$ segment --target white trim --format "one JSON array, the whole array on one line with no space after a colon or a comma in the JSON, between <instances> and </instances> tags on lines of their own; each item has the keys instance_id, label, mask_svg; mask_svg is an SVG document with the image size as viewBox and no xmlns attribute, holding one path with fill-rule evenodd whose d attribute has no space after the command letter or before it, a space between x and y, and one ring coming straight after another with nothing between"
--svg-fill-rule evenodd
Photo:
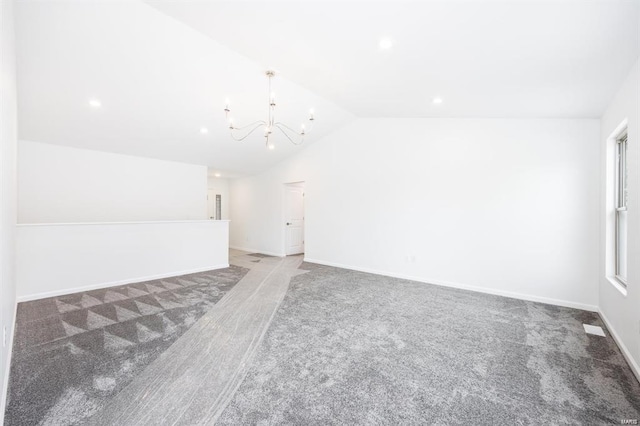
<instances>
[{"instance_id":1,"label":"white trim","mask_svg":"<svg viewBox=\"0 0 640 426\"><path fill-rule=\"evenodd\" d=\"M229 248L231 249L243 251L250 253L257 253L278 257L286 257L286 254L267 251L250 248L243 247L237 246L230 246Z\"/></svg>"},{"instance_id":2,"label":"white trim","mask_svg":"<svg viewBox=\"0 0 640 426\"><path fill-rule=\"evenodd\" d=\"M640 382L640 367L633 358L630 352L627 348L624 343L610 323L602 310L598 308L598 312L610 334L620 349L625 359L629 365L637 380Z\"/></svg>"},{"instance_id":3,"label":"white trim","mask_svg":"<svg viewBox=\"0 0 640 426\"><path fill-rule=\"evenodd\" d=\"M604 222L604 241L600 240L600 245L603 246L604 262L604 276L613 286L625 296L627 295L626 288L612 277L616 275L617 265L617 212L617 187L616 183L617 179L617 149L618 141L623 134L628 133L629 120L626 116L608 136L605 141L604 146L604 209L600 209L600 220Z\"/></svg>"},{"instance_id":4,"label":"white trim","mask_svg":"<svg viewBox=\"0 0 640 426\"><path fill-rule=\"evenodd\" d=\"M476 286L445 281L437 280L431 280L419 277L377 270L346 265L314 259L304 257L304 261L307 262L347 269L363 272L403 279L441 286L460 289L489 294L548 304L596 312L598 311L598 306L580 303L562 300L519 293L480 287Z\"/></svg>"},{"instance_id":5,"label":"white trim","mask_svg":"<svg viewBox=\"0 0 640 426\"><path fill-rule=\"evenodd\" d=\"M14 305L14 312L12 324L11 328L8 331L10 334L8 341L9 349L7 352L7 358L5 361L5 371L6 373L3 380L0 398L0 426L4 425L4 415L6 408L6 403L10 373L10 368L13 352L13 342L15 333L15 329L17 318L17 301Z\"/></svg>"},{"instance_id":6,"label":"white trim","mask_svg":"<svg viewBox=\"0 0 640 426\"><path fill-rule=\"evenodd\" d=\"M611 277L607 276L606 278L609 282L611 284L624 296L622 297L627 297L627 291L626 287L621 284L618 277Z\"/></svg>"},{"instance_id":7,"label":"white trim","mask_svg":"<svg viewBox=\"0 0 640 426\"><path fill-rule=\"evenodd\" d=\"M609 141L613 140L616 141L621 138L621 137L624 133L628 133L628 127L629 121L628 117L625 117L611 133L607 139Z\"/></svg>"},{"instance_id":8,"label":"white trim","mask_svg":"<svg viewBox=\"0 0 640 426\"><path fill-rule=\"evenodd\" d=\"M230 266L227 262L226 264L213 265L208 267L186 270L141 277L132 278L109 282L94 284L86 286L71 288L67 289L22 296L17 297L17 302L23 302L52 297L75 293L111 287L142 282L190 274L226 268Z\"/></svg>"},{"instance_id":9,"label":"white trim","mask_svg":"<svg viewBox=\"0 0 640 426\"><path fill-rule=\"evenodd\" d=\"M49 226L76 226L99 225L132 225L155 224L168 224L191 223L207 223L230 222L230 220L223 220L206 219L202 220L184 220L162 221L145 221L123 222L90 222L68 223L20 223L15 226L20 227L26 227Z\"/></svg>"}]
</instances>

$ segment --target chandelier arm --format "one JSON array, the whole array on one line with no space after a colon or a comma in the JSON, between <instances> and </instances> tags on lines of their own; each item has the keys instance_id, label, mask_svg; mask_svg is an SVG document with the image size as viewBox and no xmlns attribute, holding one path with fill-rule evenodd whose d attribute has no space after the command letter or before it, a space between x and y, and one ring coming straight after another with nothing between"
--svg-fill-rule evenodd
<instances>
[{"instance_id":1,"label":"chandelier arm","mask_svg":"<svg viewBox=\"0 0 640 426\"><path fill-rule=\"evenodd\" d=\"M266 125L266 122L263 120L259 120L241 127L235 127L235 126L230 130L241 130L257 125Z\"/></svg>"},{"instance_id":2,"label":"chandelier arm","mask_svg":"<svg viewBox=\"0 0 640 426\"><path fill-rule=\"evenodd\" d=\"M295 131L287 126L279 122L274 124L275 127L283 133L292 144L297 145L301 145L304 141L304 135L297 134L301 136L299 142L295 142L289 135L281 126L283 126L288 129L294 132L295 134Z\"/></svg>"},{"instance_id":3,"label":"chandelier arm","mask_svg":"<svg viewBox=\"0 0 640 426\"><path fill-rule=\"evenodd\" d=\"M274 125L282 126L290 131L299 135L300 135L300 132L298 132L285 124L281 122L278 122Z\"/></svg>"},{"instance_id":4,"label":"chandelier arm","mask_svg":"<svg viewBox=\"0 0 640 426\"><path fill-rule=\"evenodd\" d=\"M274 125L286 127L285 128L292 132L297 134L303 137L300 139L304 139L304 136L308 133L312 131L313 125L313 120L310 120L311 124L308 129L304 129L304 133L298 132L285 124L281 122L276 122Z\"/></svg>"},{"instance_id":5,"label":"chandelier arm","mask_svg":"<svg viewBox=\"0 0 640 426\"><path fill-rule=\"evenodd\" d=\"M275 124L283 126L292 132L301 135L301 132L299 132L293 129L285 124L281 122L280 122L275 123ZM309 127L304 129L305 133L303 134L307 135L306 134L311 132L313 128L313 121L311 120L310 119L311 123L309 126Z\"/></svg>"},{"instance_id":6,"label":"chandelier arm","mask_svg":"<svg viewBox=\"0 0 640 426\"><path fill-rule=\"evenodd\" d=\"M236 141L242 141L252 134L254 132L259 128L264 125L264 122L260 122L246 134L243 136L239 138L236 138L233 133L233 130L237 130L235 129L231 129L230 134L232 138Z\"/></svg>"}]
</instances>

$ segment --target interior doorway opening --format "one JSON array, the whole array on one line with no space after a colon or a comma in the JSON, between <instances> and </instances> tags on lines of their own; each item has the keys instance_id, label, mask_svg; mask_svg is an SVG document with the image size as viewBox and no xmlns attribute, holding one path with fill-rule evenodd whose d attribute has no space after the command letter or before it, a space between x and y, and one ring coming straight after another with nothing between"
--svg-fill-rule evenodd
<instances>
[{"instance_id":1,"label":"interior doorway opening","mask_svg":"<svg viewBox=\"0 0 640 426\"><path fill-rule=\"evenodd\" d=\"M303 254L305 251L305 240L304 223L305 219L304 196L304 182L295 182L284 184L284 210L285 255L292 255Z\"/></svg>"},{"instance_id":2,"label":"interior doorway opening","mask_svg":"<svg viewBox=\"0 0 640 426\"><path fill-rule=\"evenodd\" d=\"M222 197L218 190L210 189L209 188L207 196L207 206L208 218L214 220L222 220Z\"/></svg>"}]
</instances>

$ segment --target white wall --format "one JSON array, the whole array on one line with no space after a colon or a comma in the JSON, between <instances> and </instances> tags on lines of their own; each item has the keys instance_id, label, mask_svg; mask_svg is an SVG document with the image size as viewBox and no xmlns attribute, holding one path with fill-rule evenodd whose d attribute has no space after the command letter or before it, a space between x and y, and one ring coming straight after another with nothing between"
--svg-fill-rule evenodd
<instances>
[{"instance_id":1,"label":"white wall","mask_svg":"<svg viewBox=\"0 0 640 426\"><path fill-rule=\"evenodd\" d=\"M360 119L318 142L296 156L265 173L231 182L231 247L283 255L284 241L282 210L283 183L305 181L306 255L307 260L427 281L595 310L598 299L598 205L599 129L599 120L406 119Z\"/></svg>"},{"instance_id":2,"label":"white wall","mask_svg":"<svg viewBox=\"0 0 640 426\"><path fill-rule=\"evenodd\" d=\"M49 223L102 222L206 219L207 168L202 166L102 152L20 140L18 162L18 223Z\"/></svg>"},{"instance_id":3,"label":"white wall","mask_svg":"<svg viewBox=\"0 0 640 426\"><path fill-rule=\"evenodd\" d=\"M125 223L31 225L18 225L17 236L17 266L18 300L22 301L117 285L228 267L228 221L202 221L139 222Z\"/></svg>"},{"instance_id":4,"label":"white wall","mask_svg":"<svg viewBox=\"0 0 640 426\"><path fill-rule=\"evenodd\" d=\"M636 63L601 120L601 135L599 143L601 152L601 201L600 208L601 214L599 294L600 312L619 344L640 380L640 199L640 131L638 117L640 111L638 105L640 70L640 61ZM629 196L628 201L628 258L627 295L623 294L610 280L607 273L611 268L613 244L611 235L607 233L607 223L612 224L613 212L607 201L607 180L611 183L611 155L607 151L607 140L624 120L628 120L628 152L627 150Z\"/></svg>"},{"instance_id":5,"label":"white wall","mask_svg":"<svg viewBox=\"0 0 640 426\"><path fill-rule=\"evenodd\" d=\"M208 193L213 195L217 194L221 195L221 220L229 220L229 207L230 203L229 196L229 183L228 179L220 178L209 176L208 179ZM212 204L215 209L215 200L209 200Z\"/></svg>"},{"instance_id":6,"label":"white wall","mask_svg":"<svg viewBox=\"0 0 640 426\"><path fill-rule=\"evenodd\" d=\"M15 310L15 246L16 202L16 149L17 141L16 96L13 1L6 0L1 2L0 7L1 44L0 65L1 70L0 91L0 185L1 192L0 207L0 363L0 424L3 424L7 380ZM3 341L2 330L6 328L6 342Z\"/></svg>"}]
</instances>

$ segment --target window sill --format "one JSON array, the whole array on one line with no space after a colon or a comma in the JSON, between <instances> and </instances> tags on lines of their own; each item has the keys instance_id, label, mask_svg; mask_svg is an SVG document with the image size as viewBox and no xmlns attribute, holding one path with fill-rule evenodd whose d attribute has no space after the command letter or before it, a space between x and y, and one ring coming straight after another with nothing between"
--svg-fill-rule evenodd
<instances>
[{"instance_id":1,"label":"window sill","mask_svg":"<svg viewBox=\"0 0 640 426\"><path fill-rule=\"evenodd\" d=\"M607 279L625 298L627 295L627 290L620 282L617 278L608 276Z\"/></svg>"}]
</instances>

